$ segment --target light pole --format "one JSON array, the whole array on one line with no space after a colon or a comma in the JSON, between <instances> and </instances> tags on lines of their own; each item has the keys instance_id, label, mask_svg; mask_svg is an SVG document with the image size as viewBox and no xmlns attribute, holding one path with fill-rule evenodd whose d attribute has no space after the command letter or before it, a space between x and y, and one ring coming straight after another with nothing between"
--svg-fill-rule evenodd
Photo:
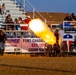
<instances>
[{"instance_id":1,"label":"light pole","mask_svg":"<svg viewBox=\"0 0 76 75\"><path fill-rule=\"evenodd\" d=\"M26 10L26 0L24 0L24 13Z\"/></svg>"}]
</instances>

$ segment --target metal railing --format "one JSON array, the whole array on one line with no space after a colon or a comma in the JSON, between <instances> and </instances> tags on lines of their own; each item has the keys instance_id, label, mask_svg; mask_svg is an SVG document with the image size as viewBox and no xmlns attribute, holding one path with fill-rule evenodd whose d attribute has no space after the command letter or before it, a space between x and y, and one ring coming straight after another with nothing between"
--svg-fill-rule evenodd
<instances>
[{"instance_id":1,"label":"metal railing","mask_svg":"<svg viewBox=\"0 0 76 75\"><path fill-rule=\"evenodd\" d=\"M31 12L32 10L32 18L39 18L46 23L46 20L37 10L28 0L26 0L26 10L27 12Z\"/></svg>"},{"instance_id":2,"label":"metal railing","mask_svg":"<svg viewBox=\"0 0 76 75\"><path fill-rule=\"evenodd\" d=\"M46 20L36 9L28 0L12 0L16 2L17 2L18 5L20 5L20 7L24 9L24 12L32 12L32 14L31 18L39 18L46 23Z\"/></svg>"},{"instance_id":3,"label":"metal railing","mask_svg":"<svg viewBox=\"0 0 76 75\"><path fill-rule=\"evenodd\" d=\"M27 0L12 0L13 2L17 4L20 8L23 8L24 13L25 11L25 1Z\"/></svg>"},{"instance_id":4,"label":"metal railing","mask_svg":"<svg viewBox=\"0 0 76 75\"><path fill-rule=\"evenodd\" d=\"M22 24L16 24L10 23L12 24L7 23L9 24L4 23L0 23L0 30L4 30L3 31L7 36L7 38L23 38L21 37L27 38L31 38L36 37L33 32L29 29L28 25L24 24L26 25ZM27 27L26 31L25 28L23 31L22 26L26 27L25 26ZM12 27L11 28L11 26L12 26Z\"/></svg>"},{"instance_id":5,"label":"metal railing","mask_svg":"<svg viewBox=\"0 0 76 75\"><path fill-rule=\"evenodd\" d=\"M76 33L76 21L63 21L63 28L66 34L67 33Z\"/></svg>"}]
</instances>

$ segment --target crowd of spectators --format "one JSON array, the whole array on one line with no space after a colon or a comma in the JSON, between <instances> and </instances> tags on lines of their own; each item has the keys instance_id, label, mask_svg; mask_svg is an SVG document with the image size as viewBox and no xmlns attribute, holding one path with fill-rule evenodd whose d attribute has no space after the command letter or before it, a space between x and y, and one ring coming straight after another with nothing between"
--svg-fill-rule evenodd
<instances>
[{"instance_id":1,"label":"crowd of spectators","mask_svg":"<svg viewBox=\"0 0 76 75\"><path fill-rule=\"evenodd\" d=\"M25 38L26 36L28 33L29 32L19 32L21 30L25 30L23 31L29 30L28 25L29 21L31 20L29 16L27 17L26 17L23 21L21 17L15 18L13 22L13 20L10 14L9 13L6 17L5 21L6 25L6 30L9 30L10 31L9 34L11 38L13 37L19 36L17 37L21 37L23 34ZM12 32L14 30L18 30L18 32ZM17 36L15 36L15 35L16 35Z\"/></svg>"},{"instance_id":2,"label":"crowd of spectators","mask_svg":"<svg viewBox=\"0 0 76 75\"><path fill-rule=\"evenodd\" d=\"M27 18L26 16L24 20L20 17L16 18L13 20L11 16L12 15L6 12L9 10L6 10L6 7L4 3L1 5L0 6L0 15L6 14L4 15L6 15L5 19L4 23L5 21L6 27L5 29L8 30L10 30L11 32L12 37L14 35L12 31L14 30L28 30L28 24L30 20L31 20L29 16ZM71 14L67 13L65 19L64 17L64 21L76 21L76 17L74 13ZM25 33L20 33L17 35L22 36L20 35Z\"/></svg>"},{"instance_id":3,"label":"crowd of spectators","mask_svg":"<svg viewBox=\"0 0 76 75\"><path fill-rule=\"evenodd\" d=\"M71 14L67 13L65 19L64 17L64 21L76 21L76 17L74 13Z\"/></svg>"},{"instance_id":4,"label":"crowd of spectators","mask_svg":"<svg viewBox=\"0 0 76 75\"><path fill-rule=\"evenodd\" d=\"M29 23L31 19L30 20L30 16L25 17L25 19L21 19L23 18L21 17L16 18L13 20L10 13L6 13L10 11L5 9L7 8L6 7L4 3L1 5L0 6L0 15L3 15L1 16L5 15L5 19L4 23L6 24L4 28L4 30L8 30L7 37L11 38L10 37L12 38L17 36L20 37L21 37L23 34L25 38L27 34L27 32L26 31L24 32L19 32L20 30L28 30L29 28L28 27L28 23ZM18 31L14 32L14 30L17 30L19 31L17 32ZM0 27L0 29L1 29L1 28ZM10 36L9 37L9 35L10 35Z\"/></svg>"},{"instance_id":5,"label":"crowd of spectators","mask_svg":"<svg viewBox=\"0 0 76 75\"><path fill-rule=\"evenodd\" d=\"M76 24L75 20L76 22L76 17L74 13L68 14L70 13L67 13L65 18L64 19L65 23L64 21L64 31L67 32L76 32Z\"/></svg>"},{"instance_id":6,"label":"crowd of spectators","mask_svg":"<svg viewBox=\"0 0 76 75\"><path fill-rule=\"evenodd\" d=\"M21 30L27 30L28 28L29 27L25 25L29 25L28 24L30 21L31 20L29 16L27 18L26 16L24 20L23 21L21 17L15 18L13 22L13 20L10 14L9 14L6 16L5 23L8 24L7 27L8 25L7 29L8 27L8 31L11 26L12 30L16 29L17 31L19 26L21 27Z\"/></svg>"}]
</instances>

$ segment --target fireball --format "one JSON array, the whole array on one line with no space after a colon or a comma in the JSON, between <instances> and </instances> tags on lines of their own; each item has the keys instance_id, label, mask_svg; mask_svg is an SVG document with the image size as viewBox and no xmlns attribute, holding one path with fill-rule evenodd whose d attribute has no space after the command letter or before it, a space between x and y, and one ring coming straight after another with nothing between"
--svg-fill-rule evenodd
<instances>
[{"instance_id":1,"label":"fireball","mask_svg":"<svg viewBox=\"0 0 76 75\"><path fill-rule=\"evenodd\" d=\"M42 39L42 40L48 44L50 44L51 45L56 43L56 38L54 34L49 28L42 20L38 19L32 19L29 23L29 28L33 31L35 35Z\"/></svg>"}]
</instances>

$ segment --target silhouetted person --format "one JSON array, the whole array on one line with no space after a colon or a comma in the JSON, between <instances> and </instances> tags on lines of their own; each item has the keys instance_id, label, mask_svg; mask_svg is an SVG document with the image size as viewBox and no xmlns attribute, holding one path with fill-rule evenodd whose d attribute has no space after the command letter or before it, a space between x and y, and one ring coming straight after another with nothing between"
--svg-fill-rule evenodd
<instances>
[{"instance_id":1,"label":"silhouetted person","mask_svg":"<svg viewBox=\"0 0 76 75\"><path fill-rule=\"evenodd\" d=\"M0 30L0 55L2 55L3 57L5 46L5 41L7 40L6 35L2 32L4 31Z\"/></svg>"},{"instance_id":2,"label":"silhouetted person","mask_svg":"<svg viewBox=\"0 0 76 75\"><path fill-rule=\"evenodd\" d=\"M72 16L68 13L67 12L65 19L64 17L64 21L72 21Z\"/></svg>"},{"instance_id":3,"label":"silhouetted person","mask_svg":"<svg viewBox=\"0 0 76 75\"><path fill-rule=\"evenodd\" d=\"M0 15L2 15L1 4L0 6Z\"/></svg>"},{"instance_id":4,"label":"silhouetted person","mask_svg":"<svg viewBox=\"0 0 76 75\"><path fill-rule=\"evenodd\" d=\"M74 13L71 14L71 15L74 20L76 20L76 17Z\"/></svg>"}]
</instances>

